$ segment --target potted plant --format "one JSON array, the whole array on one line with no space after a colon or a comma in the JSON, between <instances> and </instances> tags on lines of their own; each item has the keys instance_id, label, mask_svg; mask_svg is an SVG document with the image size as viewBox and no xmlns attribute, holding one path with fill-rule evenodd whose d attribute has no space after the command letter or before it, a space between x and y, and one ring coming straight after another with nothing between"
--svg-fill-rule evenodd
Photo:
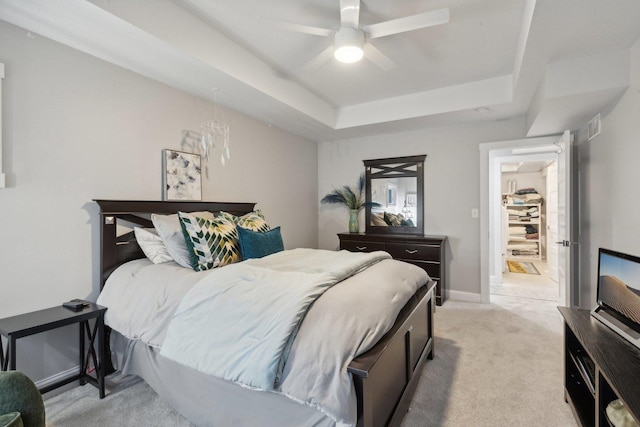
<instances>
[{"instance_id":1,"label":"potted plant","mask_svg":"<svg viewBox=\"0 0 640 427\"><path fill-rule=\"evenodd\" d=\"M326 204L341 204L349 209L349 233L355 233L359 232L358 214L366 206L376 207L381 205L375 202L365 203L365 175L363 172L359 178L356 189L346 186L338 189L334 188L334 190L326 195L321 199L321 203Z\"/></svg>"}]
</instances>

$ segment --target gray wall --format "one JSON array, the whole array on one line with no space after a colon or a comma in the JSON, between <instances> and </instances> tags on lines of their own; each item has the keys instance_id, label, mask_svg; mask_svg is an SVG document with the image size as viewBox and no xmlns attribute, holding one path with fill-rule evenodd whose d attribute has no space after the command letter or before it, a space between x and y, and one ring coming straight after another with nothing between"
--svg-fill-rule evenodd
<instances>
[{"instance_id":1,"label":"gray wall","mask_svg":"<svg viewBox=\"0 0 640 427\"><path fill-rule=\"evenodd\" d=\"M322 142L319 147L319 199L335 187L354 185L360 173L364 170L362 160L410 155L426 154L425 171L425 234L448 235L449 283L453 296L460 298L470 297L479 301L480 287L479 220L471 218L471 210L479 207L479 143L523 138L525 130L524 119L495 122L480 122L463 125L334 142ZM348 211L342 206L319 204L319 247L334 250L340 246L336 233L348 231ZM364 232L364 213L361 213L360 228Z\"/></svg>"},{"instance_id":2,"label":"gray wall","mask_svg":"<svg viewBox=\"0 0 640 427\"><path fill-rule=\"evenodd\" d=\"M581 268L580 283L580 306L591 309L596 303L597 254L599 246L640 256L640 224L638 220L640 205L638 186L640 182L640 169L637 164L640 157L640 121L638 117L640 110L640 40L631 50L631 85L613 110L602 112L602 130L600 135L588 142L585 131L579 132L578 141L581 218L580 255Z\"/></svg>"},{"instance_id":3,"label":"gray wall","mask_svg":"<svg viewBox=\"0 0 640 427\"><path fill-rule=\"evenodd\" d=\"M161 150L165 148L180 149L182 129L199 130L199 123L211 107L202 100L0 21L0 62L5 64L6 77L3 85L4 153L3 164L9 187L0 191L0 318L57 305L71 298L96 298L98 293L97 206L91 200L95 198L160 200L161 196ZM222 168L217 150L203 182L203 200L257 202L272 225L281 225L286 248L317 246L317 144L264 124L233 111L224 110L231 129L231 160ZM76 366L76 327L18 341L18 366L37 381Z\"/></svg>"}]
</instances>

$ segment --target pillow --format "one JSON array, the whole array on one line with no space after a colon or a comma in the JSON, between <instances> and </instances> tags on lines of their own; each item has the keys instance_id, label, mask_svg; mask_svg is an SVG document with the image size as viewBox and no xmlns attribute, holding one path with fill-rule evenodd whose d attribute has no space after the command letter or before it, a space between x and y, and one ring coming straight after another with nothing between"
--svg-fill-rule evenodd
<instances>
[{"instance_id":1,"label":"pillow","mask_svg":"<svg viewBox=\"0 0 640 427\"><path fill-rule=\"evenodd\" d=\"M385 221L382 213L372 213L371 216L371 225L378 226L388 226L388 225Z\"/></svg>"},{"instance_id":2,"label":"pillow","mask_svg":"<svg viewBox=\"0 0 640 427\"><path fill-rule=\"evenodd\" d=\"M239 244L241 253L243 259L260 258L284 250L283 242L281 236L280 227L277 227L265 232L258 232L246 229L241 227L237 227Z\"/></svg>"},{"instance_id":3,"label":"pillow","mask_svg":"<svg viewBox=\"0 0 640 427\"><path fill-rule=\"evenodd\" d=\"M265 232L271 229L268 224L265 220L262 211L258 209L239 217L229 213L221 211L218 216L223 217L240 227L254 231L261 232Z\"/></svg>"},{"instance_id":4,"label":"pillow","mask_svg":"<svg viewBox=\"0 0 640 427\"><path fill-rule=\"evenodd\" d=\"M185 242L189 252L194 271L203 271L240 261L240 253L238 245L238 232L234 223L222 217L208 219L179 211L178 215Z\"/></svg>"},{"instance_id":5,"label":"pillow","mask_svg":"<svg viewBox=\"0 0 640 427\"><path fill-rule=\"evenodd\" d=\"M148 259L155 264L165 263L173 260L162 240L155 229L148 228L136 227L134 230L135 237L138 244Z\"/></svg>"},{"instance_id":6,"label":"pillow","mask_svg":"<svg viewBox=\"0 0 640 427\"><path fill-rule=\"evenodd\" d=\"M396 214L385 212L384 215L384 220L388 225L393 226L401 226L401 221L404 219L401 214Z\"/></svg>"},{"instance_id":7,"label":"pillow","mask_svg":"<svg viewBox=\"0 0 640 427\"><path fill-rule=\"evenodd\" d=\"M152 214L151 218L155 228L162 240L173 260L185 268L192 268L190 252L187 247L179 219L177 214L165 215ZM204 212L195 212L191 215L213 220L214 216L211 212L202 211Z\"/></svg>"}]
</instances>

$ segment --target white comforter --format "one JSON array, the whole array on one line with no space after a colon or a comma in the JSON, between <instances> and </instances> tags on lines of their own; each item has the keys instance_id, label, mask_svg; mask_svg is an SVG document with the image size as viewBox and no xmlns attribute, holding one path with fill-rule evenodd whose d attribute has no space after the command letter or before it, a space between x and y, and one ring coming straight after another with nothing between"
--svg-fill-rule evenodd
<instances>
[{"instance_id":1,"label":"white comforter","mask_svg":"<svg viewBox=\"0 0 640 427\"><path fill-rule=\"evenodd\" d=\"M429 280L422 269L399 261L386 259L328 289L310 308L291 347L280 384L274 391L302 403L315 407L331 416L340 425L353 425L356 420L356 400L351 378L346 369L352 359L371 348L393 324L399 311L419 286ZM139 339L152 346L162 347L172 317L186 293L205 277L214 276L225 270L198 273L170 264L154 265L145 260L138 260L127 264L113 273L98 300L99 304L109 307L105 320L109 326L131 339ZM292 266L283 264L284 256L298 254L292 250L273 258L272 268L290 270ZM245 263L265 266L271 257Z\"/></svg>"},{"instance_id":2,"label":"white comforter","mask_svg":"<svg viewBox=\"0 0 640 427\"><path fill-rule=\"evenodd\" d=\"M391 258L388 253L380 251L368 253L340 252L324 250L297 249L279 253L260 259L253 259L215 270L197 283L185 296L173 317L160 354L164 357L204 373L262 390L271 391L279 384L292 342L310 305L333 285L382 260Z\"/></svg>"}]
</instances>

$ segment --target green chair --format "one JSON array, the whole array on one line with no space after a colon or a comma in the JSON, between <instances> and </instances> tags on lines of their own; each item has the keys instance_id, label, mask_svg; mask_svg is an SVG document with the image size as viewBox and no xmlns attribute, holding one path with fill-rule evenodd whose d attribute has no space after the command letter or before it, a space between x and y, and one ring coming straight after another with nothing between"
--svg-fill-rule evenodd
<instances>
[{"instance_id":1,"label":"green chair","mask_svg":"<svg viewBox=\"0 0 640 427\"><path fill-rule=\"evenodd\" d=\"M22 373L17 371L0 371L0 427L45 427L45 411L42 396L31 379Z\"/></svg>"}]
</instances>

